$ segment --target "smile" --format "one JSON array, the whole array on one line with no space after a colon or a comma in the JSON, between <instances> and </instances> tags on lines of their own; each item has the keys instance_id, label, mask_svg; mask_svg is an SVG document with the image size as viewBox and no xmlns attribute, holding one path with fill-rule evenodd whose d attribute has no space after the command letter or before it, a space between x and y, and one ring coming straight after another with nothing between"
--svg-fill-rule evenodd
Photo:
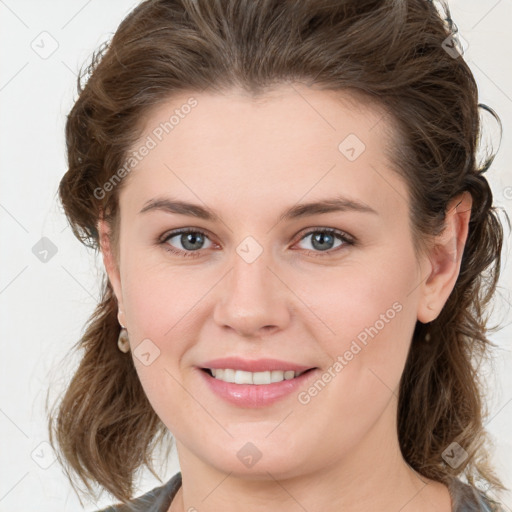
<instances>
[{"instance_id":1,"label":"smile","mask_svg":"<svg viewBox=\"0 0 512 512\"><path fill-rule=\"evenodd\" d=\"M204 392L214 396L239 408L260 408L269 406L278 401L283 400L287 397L293 397L303 388L320 372L319 368L312 368L296 372L292 370L287 371L279 370L252 372L230 369L220 369L198 368L197 371L206 387Z\"/></svg>"},{"instance_id":2,"label":"smile","mask_svg":"<svg viewBox=\"0 0 512 512\"><path fill-rule=\"evenodd\" d=\"M278 370L255 372L231 369L205 369L213 378L229 383L259 385L266 385L292 379L297 377L310 370L301 371L297 372L293 370Z\"/></svg>"}]
</instances>

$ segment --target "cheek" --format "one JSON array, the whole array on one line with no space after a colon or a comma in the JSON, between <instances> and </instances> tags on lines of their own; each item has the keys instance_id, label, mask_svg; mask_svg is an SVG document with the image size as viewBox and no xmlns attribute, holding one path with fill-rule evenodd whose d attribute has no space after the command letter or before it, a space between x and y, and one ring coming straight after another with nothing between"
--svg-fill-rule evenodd
<instances>
[{"instance_id":1,"label":"cheek","mask_svg":"<svg viewBox=\"0 0 512 512\"><path fill-rule=\"evenodd\" d=\"M307 305L322 322L315 321L315 338L333 360L340 358L343 368L336 376L338 393L350 388L354 403L376 392L376 385L382 387L383 394L388 396L398 385L403 369L417 318L416 296L414 292L414 284L417 279L417 269L413 252L404 248L401 252L389 250L387 254L382 253L373 262L363 261L344 269L333 269L325 279L319 280L310 279L302 288L301 295L308 298Z\"/></svg>"},{"instance_id":2,"label":"cheek","mask_svg":"<svg viewBox=\"0 0 512 512\"><path fill-rule=\"evenodd\" d=\"M183 410L187 397L179 383L182 379L180 372L181 358L195 338L192 319L194 315L193 310L194 294L190 289L180 288L180 278L172 279L169 275L164 279L164 273L146 269L142 271L134 267L126 276L124 301L134 364L141 384L148 399L156 413L167 427L179 432L179 423L175 425L176 418L174 411Z\"/></svg>"},{"instance_id":3,"label":"cheek","mask_svg":"<svg viewBox=\"0 0 512 512\"><path fill-rule=\"evenodd\" d=\"M321 337L326 339L350 341L361 333L360 339L363 343L367 332L373 325L383 336L386 331L392 338L404 330L408 330L416 321L414 284L417 279L417 273L415 261L412 255L403 254L401 258L393 251L383 254L384 250L379 256L365 261L361 260L356 263L338 268L319 270L318 276L301 277L300 296L305 298L306 305L325 323L323 331L326 335Z\"/></svg>"},{"instance_id":4,"label":"cheek","mask_svg":"<svg viewBox=\"0 0 512 512\"><path fill-rule=\"evenodd\" d=\"M155 338L155 343L164 338L169 338L173 336L173 332L182 330L185 323L189 322L188 317L194 315L194 307L200 300L209 287L205 283L206 275L197 268L187 268L160 262L153 265L143 262L150 259L142 250L140 255L134 252L126 255L123 279L123 298L127 319L132 325L132 331L142 336ZM198 280L199 273L204 279Z\"/></svg>"},{"instance_id":5,"label":"cheek","mask_svg":"<svg viewBox=\"0 0 512 512\"><path fill-rule=\"evenodd\" d=\"M326 384L315 383L299 397L305 419L310 414L314 415L318 424L327 425L324 436L339 440L340 446L354 445L376 423L388 405L396 400L400 380L406 360L411 338L416 322L416 311L413 294L408 295L411 290L411 281L415 275L414 261L405 259L387 267L383 264L354 266L349 271L334 273L323 284L310 280L308 287L303 289L303 293L308 293L308 305L323 322L315 322L315 338L322 349L330 356L331 364L323 373ZM323 456L328 458L332 456L327 448ZM391 413L390 421L395 416Z\"/></svg>"}]
</instances>

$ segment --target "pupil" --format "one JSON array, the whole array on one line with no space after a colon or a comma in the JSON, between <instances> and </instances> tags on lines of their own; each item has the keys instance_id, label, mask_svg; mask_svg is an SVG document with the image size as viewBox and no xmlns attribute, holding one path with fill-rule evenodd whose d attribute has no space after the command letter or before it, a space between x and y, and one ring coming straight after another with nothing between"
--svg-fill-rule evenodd
<instances>
[{"instance_id":1,"label":"pupil","mask_svg":"<svg viewBox=\"0 0 512 512\"><path fill-rule=\"evenodd\" d=\"M187 233L183 235L182 236L182 243L185 248L192 250L196 249L201 247L194 247L194 244L198 242L197 241L201 242L202 235L193 233Z\"/></svg>"},{"instance_id":2,"label":"pupil","mask_svg":"<svg viewBox=\"0 0 512 512\"><path fill-rule=\"evenodd\" d=\"M313 246L318 249L326 249L325 242L326 238L328 240L327 241L332 243L333 239L332 235L325 233L319 233L313 237ZM329 248L331 247L327 247L327 249Z\"/></svg>"}]
</instances>

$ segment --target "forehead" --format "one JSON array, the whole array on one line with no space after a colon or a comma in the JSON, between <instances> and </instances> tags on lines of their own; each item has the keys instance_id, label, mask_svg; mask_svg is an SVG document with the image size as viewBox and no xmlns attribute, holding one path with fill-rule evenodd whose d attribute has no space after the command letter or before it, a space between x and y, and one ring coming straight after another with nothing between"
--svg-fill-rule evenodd
<instances>
[{"instance_id":1,"label":"forehead","mask_svg":"<svg viewBox=\"0 0 512 512\"><path fill-rule=\"evenodd\" d=\"M404 185L392 171L387 152L393 137L393 132L383 109L352 94L315 89L297 84L279 86L256 98L237 90L225 92L180 93L152 108L144 118L144 132L131 151L140 151L145 144L148 148L129 174L129 179L120 195L129 195L137 203L167 191L190 200L231 200L245 206L249 197L262 201L294 202L307 194L309 200L333 191L374 198L374 204L403 202L406 193Z\"/></svg>"},{"instance_id":2,"label":"forehead","mask_svg":"<svg viewBox=\"0 0 512 512\"><path fill-rule=\"evenodd\" d=\"M257 96L253 96L239 89L233 89L224 92L210 91L195 93L181 92L154 106L146 113L143 119L144 130L143 136L151 135L156 142L183 142L182 138L189 139L192 130L197 138L207 140L231 138L231 142L239 142L243 137L245 145L249 140L248 135L252 135L253 143L275 141L276 145L286 139L292 134L301 135L313 142L327 139L328 134L336 140L349 127L362 137L378 125L380 129L390 129L384 112L384 108L361 93L354 91L346 92L316 89L299 84L277 86Z\"/></svg>"}]
</instances>

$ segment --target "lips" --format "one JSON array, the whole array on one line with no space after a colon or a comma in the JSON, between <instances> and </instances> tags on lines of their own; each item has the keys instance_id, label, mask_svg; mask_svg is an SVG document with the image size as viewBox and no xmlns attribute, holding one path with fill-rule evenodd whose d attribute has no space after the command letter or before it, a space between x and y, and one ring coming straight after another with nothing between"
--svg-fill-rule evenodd
<instances>
[{"instance_id":1,"label":"lips","mask_svg":"<svg viewBox=\"0 0 512 512\"><path fill-rule=\"evenodd\" d=\"M300 364L290 361L266 358L255 360L249 360L238 357L225 357L206 361L197 366L198 374L205 385L214 395L235 406L245 408L257 408L269 406L278 401L282 400L296 392L309 381L320 371L318 367ZM246 383L248 375L242 375L239 383L228 382L215 378L211 373L216 373L222 370L235 370L235 374L250 372L254 378L258 377L259 383ZM291 378L280 381L261 383L261 372L268 372L272 374L276 372L293 372L297 374Z\"/></svg>"},{"instance_id":2,"label":"lips","mask_svg":"<svg viewBox=\"0 0 512 512\"><path fill-rule=\"evenodd\" d=\"M265 358L266 359L250 360L244 359L237 357L226 357L207 361L197 366L201 369L229 369L240 370L250 372L260 372L277 370L286 371L302 372L317 367L313 366L307 366L288 361Z\"/></svg>"}]
</instances>

